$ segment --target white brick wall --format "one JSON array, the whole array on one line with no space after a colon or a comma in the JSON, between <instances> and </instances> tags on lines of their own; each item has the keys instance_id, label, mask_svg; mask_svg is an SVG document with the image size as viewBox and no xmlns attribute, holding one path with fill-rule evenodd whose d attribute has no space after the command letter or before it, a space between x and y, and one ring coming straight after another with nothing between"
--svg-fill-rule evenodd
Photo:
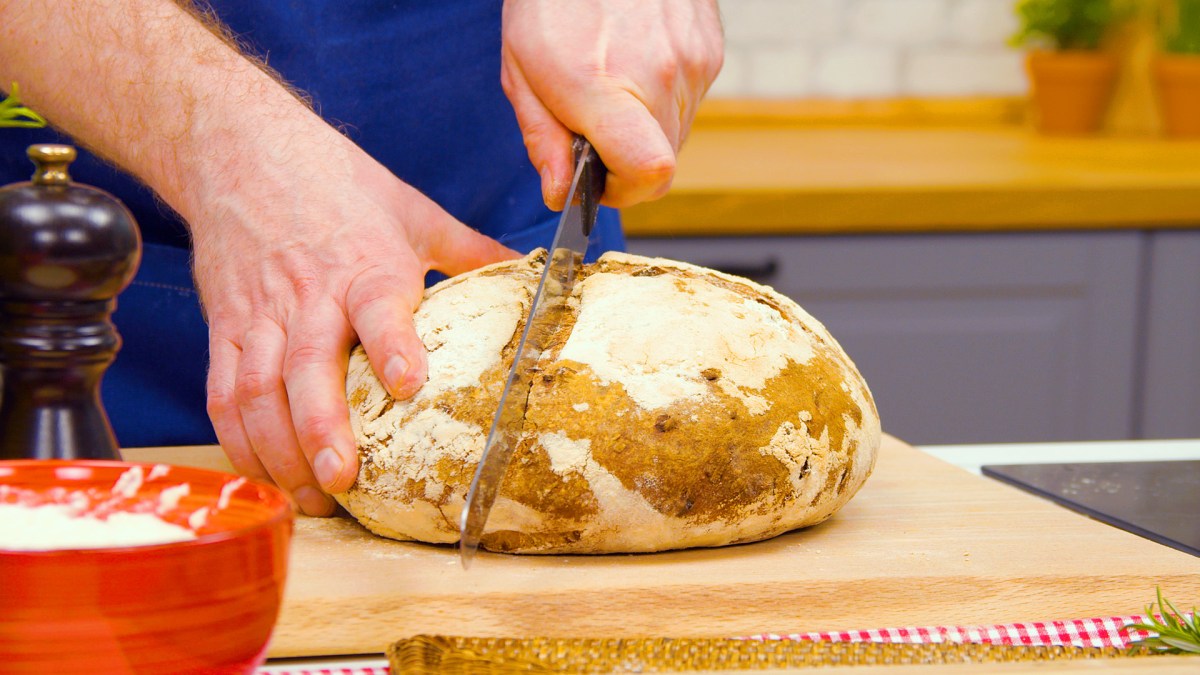
<instances>
[{"instance_id":1,"label":"white brick wall","mask_svg":"<svg viewBox=\"0 0 1200 675\"><path fill-rule=\"evenodd\" d=\"M849 44L828 49L822 53L812 93L816 95L843 98L886 97L899 95L899 62L895 50L862 44Z\"/></svg>"},{"instance_id":2,"label":"white brick wall","mask_svg":"<svg viewBox=\"0 0 1200 675\"><path fill-rule=\"evenodd\" d=\"M721 0L720 5L722 12L727 40L744 44L797 42L802 41L810 46L831 43L842 36L842 20L840 6L846 0Z\"/></svg>"},{"instance_id":3,"label":"white brick wall","mask_svg":"<svg viewBox=\"0 0 1200 675\"><path fill-rule=\"evenodd\" d=\"M850 4L849 38L870 44L904 46L928 45L939 42L944 34L948 19L948 0L859 0Z\"/></svg>"},{"instance_id":4,"label":"white brick wall","mask_svg":"<svg viewBox=\"0 0 1200 675\"><path fill-rule=\"evenodd\" d=\"M1025 90L1025 78L1021 53L1001 48L987 49L972 49L960 47L941 47L924 50L915 50L907 56L900 78L900 89L913 96L953 96L999 94L1019 94Z\"/></svg>"},{"instance_id":5,"label":"white brick wall","mask_svg":"<svg viewBox=\"0 0 1200 675\"><path fill-rule=\"evenodd\" d=\"M905 96L1021 95L1027 88L1019 53L1005 43L1015 29L1014 0L719 0L726 28L726 64L709 95L715 97L800 97L873 98Z\"/></svg>"},{"instance_id":6,"label":"white brick wall","mask_svg":"<svg viewBox=\"0 0 1200 675\"><path fill-rule=\"evenodd\" d=\"M1010 36L1018 29L1018 21L1014 10L1015 0L959 0L952 5L949 15L947 36L950 42L959 45L1005 47Z\"/></svg>"},{"instance_id":7,"label":"white brick wall","mask_svg":"<svg viewBox=\"0 0 1200 675\"><path fill-rule=\"evenodd\" d=\"M812 80L816 57L812 50L796 46L768 46L752 51L748 56L746 82L747 89L759 96L768 97L787 97L797 91L804 91L808 89Z\"/></svg>"}]
</instances>

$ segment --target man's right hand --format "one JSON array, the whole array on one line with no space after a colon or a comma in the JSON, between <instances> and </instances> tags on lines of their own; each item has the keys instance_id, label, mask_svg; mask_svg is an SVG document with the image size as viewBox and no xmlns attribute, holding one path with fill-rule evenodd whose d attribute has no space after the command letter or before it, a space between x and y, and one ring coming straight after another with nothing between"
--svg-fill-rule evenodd
<instances>
[{"instance_id":1,"label":"man's right hand","mask_svg":"<svg viewBox=\"0 0 1200 675\"><path fill-rule=\"evenodd\" d=\"M196 277L210 325L209 411L221 443L238 470L272 480L292 494L306 513L327 514L334 506L324 491L347 490L357 473L357 455L344 391L348 352L357 339L362 342L376 372L395 396L412 396L427 376L424 349L414 330L412 315L422 296L424 273L432 267L451 275L516 254L468 228L378 164L324 122L259 65L247 59L214 28L174 0L99 0L56 4L51 12L41 0L0 1L0 82L20 81L25 100L61 129L140 178L188 222L194 240Z\"/></svg>"},{"instance_id":2,"label":"man's right hand","mask_svg":"<svg viewBox=\"0 0 1200 675\"><path fill-rule=\"evenodd\" d=\"M205 212L193 215L195 274L210 327L208 410L222 447L241 473L270 479L293 495L302 509L311 516L331 513L334 504L325 493L348 490L358 473L357 453L345 396L346 365L351 347L360 340L375 371L393 397L409 398L423 385L427 373L425 349L415 331L412 317L422 297L425 272L433 268L452 275L517 254L465 226L332 130L312 135L295 138L265 162L242 153L225 168L238 179L206 186L210 194Z\"/></svg>"}]
</instances>

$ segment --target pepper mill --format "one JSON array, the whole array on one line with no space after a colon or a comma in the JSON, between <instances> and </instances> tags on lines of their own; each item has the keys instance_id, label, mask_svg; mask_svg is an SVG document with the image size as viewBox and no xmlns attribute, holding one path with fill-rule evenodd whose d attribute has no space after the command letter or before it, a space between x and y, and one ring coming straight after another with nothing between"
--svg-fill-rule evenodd
<instances>
[{"instance_id":1,"label":"pepper mill","mask_svg":"<svg viewBox=\"0 0 1200 675\"><path fill-rule=\"evenodd\" d=\"M27 153L37 168L31 181L0 188L0 380L0 459L119 459L117 443L99 396L100 379L121 345L111 318L116 296L130 283L141 257L141 237L130 211L113 196L93 187L71 183L67 168L77 155L73 147L63 145L33 145Z\"/></svg>"}]
</instances>

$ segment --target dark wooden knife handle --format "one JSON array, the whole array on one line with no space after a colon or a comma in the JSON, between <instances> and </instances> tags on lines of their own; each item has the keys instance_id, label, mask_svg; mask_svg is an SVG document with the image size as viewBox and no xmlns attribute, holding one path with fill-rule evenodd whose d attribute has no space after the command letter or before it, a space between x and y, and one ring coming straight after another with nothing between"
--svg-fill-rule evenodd
<instances>
[{"instance_id":1,"label":"dark wooden knife handle","mask_svg":"<svg viewBox=\"0 0 1200 675\"><path fill-rule=\"evenodd\" d=\"M607 169L594 147L582 136L576 134L573 147L576 166L585 152L586 156L578 190L584 234L589 237L597 219L598 210L604 190L607 173Z\"/></svg>"}]
</instances>

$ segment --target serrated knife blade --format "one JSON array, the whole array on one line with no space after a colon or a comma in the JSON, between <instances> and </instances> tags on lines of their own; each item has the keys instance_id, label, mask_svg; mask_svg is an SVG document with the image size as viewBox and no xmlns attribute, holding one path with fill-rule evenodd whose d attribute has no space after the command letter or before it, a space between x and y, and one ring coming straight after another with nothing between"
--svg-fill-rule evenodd
<instances>
[{"instance_id":1,"label":"serrated knife blade","mask_svg":"<svg viewBox=\"0 0 1200 675\"><path fill-rule=\"evenodd\" d=\"M527 398L539 359L549 337L555 333L587 251L606 177L606 169L591 144L578 135L574 140L575 168L565 205L537 288L533 298L513 363L506 381L480 461L473 478L460 519L460 559L464 569L468 569L481 541L489 514L498 494L519 437Z\"/></svg>"}]
</instances>

